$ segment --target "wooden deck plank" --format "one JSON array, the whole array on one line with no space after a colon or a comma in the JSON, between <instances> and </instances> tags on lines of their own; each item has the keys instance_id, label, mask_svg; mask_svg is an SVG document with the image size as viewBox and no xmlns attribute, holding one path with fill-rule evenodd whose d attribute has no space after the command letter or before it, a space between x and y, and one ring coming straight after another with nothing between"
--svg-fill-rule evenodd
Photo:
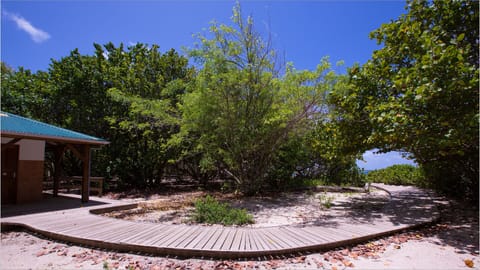
<instances>
[{"instance_id":1,"label":"wooden deck plank","mask_svg":"<svg viewBox=\"0 0 480 270\"><path fill-rule=\"evenodd\" d=\"M226 228L229 230L229 234L228 235L223 242L220 248L218 249L225 250L231 250L232 245L237 233L238 233L238 230L233 230L230 228Z\"/></svg>"},{"instance_id":2,"label":"wooden deck plank","mask_svg":"<svg viewBox=\"0 0 480 270\"><path fill-rule=\"evenodd\" d=\"M195 238L198 236L198 232L202 230L201 229L199 226L190 226L190 228L184 233L178 237L168 245L169 247L182 248L185 241L187 241L187 243L190 238Z\"/></svg>"},{"instance_id":3,"label":"wooden deck plank","mask_svg":"<svg viewBox=\"0 0 480 270\"><path fill-rule=\"evenodd\" d=\"M66 232L61 232L62 234L69 234L79 236L85 236L93 238L99 237L101 238L105 235L109 233L114 232L123 227L124 226L123 224L107 223L100 223L91 226L87 228L79 228L74 230L70 230L68 233Z\"/></svg>"},{"instance_id":4,"label":"wooden deck plank","mask_svg":"<svg viewBox=\"0 0 480 270\"><path fill-rule=\"evenodd\" d=\"M310 239L315 243L326 243L330 241L330 240L326 238L321 236L316 232L315 231L311 231L305 228L298 228L294 231L297 232L299 234L303 235L309 239Z\"/></svg>"},{"instance_id":5,"label":"wooden deck plank","mask_svg":"<svg viewBox=\"0 0 480 270\"><path fill-rule=\"evenodd\" d=\"M314 243L316 242L311 240L313 239L307 237L304 235L302 235L302 233L295 230L291 230L287 227L281 227L280 230L282 230L284 233L289 235L295 239L295 240L304 245L310 245Z\"/></svg>"},{"instance_id":6,"label":"wooden deck plank","mask_svg":"<svg viewBox=\"0 0 480 270\"><path fill-rule=\"evenodd\" d=\"M243 229L241 230L241 234L240 236L238 250L242 251L246 250L246 234L245 229Z\"/></svg>"},{"instance_id":7,"label":"wooden deck plank","mask_svg":"<svg viewBox=\"0 0 480 270\"><path fill-rule=\"evenodd\" d=\"M74 224L89 223L84 221L90 221L92 217L86 216L82 216L78 217L68 216L70 217L60 218L51 218L51 216L49 221L46 221L40 220L44 222L40 222L36 219L30 219L29 221L25 221L25 222L33 224L36 226L44 228L53 228L51 229L63 228L69 224Z\"/></svg>"},{"instance_id":8,"label":"wooden deck plank","mask_svg":"<svg viewBox=\"0 0 480 270\"><path fill-rule=\"evenodd\" d=\"M256 250L256 246L255 248L252 244L252 241L250 237L251 235L251 230L246 228L244 237L245 241L244 248L245 251L249 251Z\"/></svg>"},{"instance_id":9,"label":"wooden deck plank","mask_svg":"<svg viewBox=\"0 0 480 270\"><path fill-rule=\"evenodd\" d=\"M297 247L301 245L304 245L303 241L299 240L300 239L296 236L289 233L281 227L277 227L275 232L274 232L276 236L284 240L285 243L292 247Z\"/></svg>"},{"instance_id":10,"label":"wooden deck plank","mask_svg":"<svg viewBox=\"0 0 480 270\"><path fill-rule=\"evenodd\" d=\"M332 235L338 238L339 241L342 240L348 239L354 237L354 236L355 235L350 232L345 231L338 228L324 228L325 233Z\"/></svg>"},{"instance_id":11,"label":"wooden deck plank","mask_svg":"<svg viewBox=\"0 0 480 270\"><path fill-rule=\"evenodd\" d=\"M153 227L149 224L141 223L134 223L137 224L135 227L133 227L126 233L120 237L114 238L115 241L119 241L121 240L127 242L131 239L134 239L147 232L151 231ZM165 228L165 226L160 226L158 227L154 226L158 229Z\"/></svg>"},{"instance_id":12,"label":"wooden deck plank","mask_svg":"<svg viewBox=\"0 0 480 270\"><path fill-rule=\"evenodd\" d=\"M184 245L184 248L189 249L195 249L196 246L201 246L197 249L202 249L205 244L215 233L215 229L211 226L204 228L203 229L197 237L188 243L189 244Z\"/></svg>"},{"instance_id":13,"label":"wooden deck plank","mask_svg":"<svg viewBox=\"0 0 480 270\"><path fill-rule=\"evenodd\" d=\"M239 228L234 231L236 231L233 237L232 242L229 248L229 250L236 251L241 250L239 249L240 245L242 232L243 231Z\"/></svg>"},{"instance_id":14,"label":"wooden deck plank","mask_svg":"<svg viewBox=\"0 0 480 270\"><path fill-rule=\"evenodd\" d=\"M189 226L176 226L169 234L155 243L155 246L164 247L169 247L171 243L178 239L178 238L183 236L184 234L190 230L191 230L191 227Z\"/></svg>"},{"instance_id":15,"label":"wooden deck plank","mask_svg":"<svg viewBox=\"0 0 480 270\"><path fill-rule=\"evenodd\" d=\"M338 229L345 231L357 236L361 236L378 233L378 232L383 231L379 229L371 226L357 225L349 225L345 224L338 227Z\"/></svg>"},{"instance_id":16,"label":"wooden deck plank","mask_svg":"<svg viewBox=\"0 0 480 270\"><path fill-rule=\"evenodd\" d=\"M292 242L290 238L285 235L280 231L279 231L277 227L274 227L267 230L266 229L267 234L271 237L271 239L276 241L282 248L288 248L292 246Z\"/></svg>"},{"instance_id":17,"label":"wooden deck plank","mask_svg":"<svg viewBox=\"0 0 480 270\"><path fill-rule=\"evenodd\" d=\"M221 231L221 233L211 246L206 244L204 248L208 248L210 250L220 250L224 243L230 233L230 230L227 228L222 228ZM210 241L209 242L210 244Z\"/></svg>"},{"instance_id":18,"label":"wooden deck plank","mask_svg":"<svg viewBox=\"0 0 480 270\"><path fill-rule=\"evenodd\" d=\"M200 235L204 228L201 226L190 226L192 227L191 230L190 230L181 237L179 238L170 245L172 247L184 248L184 246L189 244L192 241L196 239Z\"/></svg>"},{"instance_id":19,"label":"wooden deck plank","mask_svg":"<svg viewBox=\"0 0 480 270\"><path fill-rule=\"evenodd\" d=\"M247 244L248 249L246 250L253 250L257 251L258 249L254 237L253 239L253 234L254 230L250 230L252 229L246 231L247 233L247 238L248 246Z\"/></svg>"},{"instance_id":20,"label":"wooden deck plank","mask_svg":"<svg viewBox=\"0 0 480 270\"><path fill-rule=\"evenodd\" d=\"M104 239L107 241L116 242L127 237L129 237L135 234L137 234L143 231L149 227L144 227L137 223L132 223L123 228L122 229L121 231L117 232L117 234L109 236Z\"/></svg>"},{"instance_id":21,"label":"wooden deck plank","mask_svg":"<svg viewBox=\"0 0 480 270\"><path fill-rule=\"evenodd\" d=\"M103 226L101 225L112 224L113 222L109 220L98 219L100 220L88 220L88 222L84 223L79 222L74 225L66 226L64 228L54 229L57 233L61 233L66 234L72 232L92 231L90 230Z\"/></svg>"},{"instance_id":22,"label":"wooden deck plank","mask_svg":"<svg viewBox=\"0 0 480 270\"><path fill-rule=\"evenodd\" d=\"M256 230L249 230L249 234L250 244L251 244L252 250L263 250L263 246L260 244L258 239L257 238Z\"/></svg>"},{"instance_id":23,"label":"wooden deck plank","mask_svg":"<svg viewBox=\"0 0 480 270\"><path fill-rule=\"evenodd\" d=\"M30 230L65 241L70 241L106 247L123 247L123 250L154 252L165 255L163 251L177 255L196 256L200 255L224 257L241 257L283 252L292 252L320 246L335 247L336 243L343 245L350 240L367 239L381 233L389 233L400 228L408 228L408 225L393 224L387 217L380 217L370 221L355 223L341 222L336 226L318 226L292 227L288 226L265 228L212 226L152 224L146 223L138 223L93 215L89 211L90 207L55 212L41 213L9 217L1 219L2 226L24 226ZM392 198L397 197L396 203L406 203L400 207L396 204L394 210L400 218L402 209L419 205L410 199L418 196L419 200L425 200L425 194L420 190L408 187L383 186L392 190L391 194ZM421 224L439 217L438 210L432 218L432 212L426 207L423 213L420 208L415 214L419 215L416 224ZM407 196L410 200L400 201L402 196Z\"/></svg>"},{"instance_id":24,"label":"wooden deck plank","mask_svg":"<svg viewBox=\"0 0 480 270\"><path fill-rule=\"evenodd\" d=\"M274 250L281 249L284 247L275 241L277 240L272 239L270 235L268 233L268 229L264 228L258 231L257 230L258 236L261 240L262 239L265 246L265 250Z\"/></svg>"},{"instance_id":25,"label":"wooden deck plank","mask_svg":"<svg viewBox=\"0 0 480 270\"><path fill-rule=\"evenodd\" d=\"M329 234L325 232L324 228L314 227L305 227L301 229L307 232L318 239L322 239L324 242L328 242L337 241L340 239L334 235Z\"/></svg>"},{"instance_id":26,"label":"wooden deck plank","mask_svg":"<svg viewBox=\"0 0 480 270\"><path fill-rule=\"evenodd\" d=\"M162 228L160 229L153 227L152 226L150 230L153 232L148 236L147 234L148 240L147 238L146 240L144 235L143 238L138 238L134 241L129 241L132 242L141 243L148 246L158 246L158 243L161 243L164 239L177 232L178 230L176 226L167 226L166 228Z\"/></svg>"},{"instance_id":27,"label":"wooden deck plank","mask_svg":"<svg viewBox=\"0 0 480 270\"><path fill-rule=\"evenodd\" d=\"M257 248L257 250L268 250L268 247L264 241L261 237L258 230L252 230L252 237L254 240L256 244Z\"/></svg>"},{"instance_id":28,"label":"wooden deck plank","mask_svg":"<svg viewBox=\"0 0 480 270\"><path fill-rule=\"evenodd\" d=\"M130 235L127 236L120 240L123 242L128 242L140 239L144 236L153 237L153 232L152 234L153 229L159 230L169 227L166 225L153 226L150 224L142 224L142 223L138 225L139 229L131 232Z\"/></svg>"},{"instance_id":29,"label":"wooden deck plank","mask_svg":"<svg viewBox=\"0 0 480 270\"><path fill-rule=\"evenodd\" d=\"M282 239L282 237L277 234L280 233L276 230L271 230L274 228L271 228L264 230L265 235L274 243L278 245L280 249L290 248L291 247L291 243L287 240L286 239Z\"/></svg>"},{"instance_id":30,"label":"wooden deck plank","mask_svg":"<svg viewBox=\"0 0 480 270\"><path fill-rule=\"evenodd\" d=\"M122 227L118 227L109 231L105 231L105 232L99 235L95 236L95 238L101 240L106 239L104 240L108 239L111 241L115 241L121 239L125 239L125 238L130 236L133 231L133 233L137 232L142 229L142 227L135 223L131 222L125 222Z\"/></svg>"},{"instance_id":31,"label":"wooden deck plank","mask_svg":"<svg viewBox=\"0 0 480 270\"><path fill-rule=\"evenodd\" d=\"M51 231L57 233L65 234L69 234L81 232L83 231L90 232L94 229L98 228L102 225L105 225L110 226L112 223L108 221L98 220L88 220L88 221L82 224L83 223L68 224L64 224L54 227L50 227L52 226L46 227Z\"/></svg>"}]
</instances>

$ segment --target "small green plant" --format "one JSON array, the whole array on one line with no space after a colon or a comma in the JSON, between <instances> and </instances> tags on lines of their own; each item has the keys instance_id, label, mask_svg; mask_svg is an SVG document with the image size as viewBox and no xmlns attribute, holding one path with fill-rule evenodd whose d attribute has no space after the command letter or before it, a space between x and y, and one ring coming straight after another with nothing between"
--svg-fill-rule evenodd
<instances>
[{"instance_id":1,"label":"small green plant","mask_svg":"<svg viewBox=\"0 0 480 270\"><path fill-rule=\"evenodd\" d=\"M214 198L208 195L204 198L198 199L195 203L195 207L193 216L193 220L198 223L216 224L231 225L239 225L250 224L254 223L253 216L247 213L246 209L239 209L233 208L227 203L220 203Z\"/></svg>"},{"instance_id":2,"label":"small green plant","mask_svg":"<svg viewBox=\"0 0 480 270\"><path fill-rule=\"evenodd\" d=\"M109 265L107 261L104 261L103 264L103 269L105 270L109 270L109 268L110 270Z\"/></svg>"},{"instance_id":3,"label":"small green plant","mask_svg":"<svg viewBox=\"0 0 480 270\"><path fill-rule=\"evenodd\" d=\"M331 208L332 204L332 203L335 198L334 196L328 196L327 193L322 193L324 194L319 195L318 199L320 200L320 206L327 209Z\"/></svg>"}]
</instances>

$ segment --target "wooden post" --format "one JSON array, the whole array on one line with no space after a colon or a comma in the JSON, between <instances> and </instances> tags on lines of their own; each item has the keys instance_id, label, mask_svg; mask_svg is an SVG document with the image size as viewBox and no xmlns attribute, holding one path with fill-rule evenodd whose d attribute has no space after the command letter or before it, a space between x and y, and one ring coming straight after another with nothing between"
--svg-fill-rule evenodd
<instances>
[{"instance_id":1,"label":"wooden post","mask_svg":"<svg viewBox=\"0 0 480 270\"><path fill-rule=\"evenodd\" d=\"M83 148L83 161L82 159L83 166L82 187L82 199L81 199L83 203L87 203L89 201L90 171L90 162L91 156L90 145L84 145Z\"/></svg>"},{"instance_id":2,"label":"wooden post","mask_svg":"<svg viewBox=\"0 0 480 270\"><path fill-rule=\"evenodd\" d=\"M55 160L54 169L55 167L53 182L53 195L54 197L58 197L58 193L60 181L60 178L62 170L62 161L65 150L65 146L56 146L54 150L54 162Z\"/></svg>"}]
</instances>

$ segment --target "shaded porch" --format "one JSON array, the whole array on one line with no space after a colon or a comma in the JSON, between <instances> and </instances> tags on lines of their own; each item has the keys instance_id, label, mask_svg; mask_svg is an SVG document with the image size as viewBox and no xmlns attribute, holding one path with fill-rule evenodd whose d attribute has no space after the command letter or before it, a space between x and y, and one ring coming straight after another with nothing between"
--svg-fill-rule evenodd
<instances>
[{"instance_id":1,"label":"shaded porch","mask_svg":"<svg viewBox=\"0 0 480 270\"><path fill-rule=\"evenodd\" d=\"M62 164L62 161L66 151L71 151L82 163L81 202L86 204L89 200L90 188L90 174L92 150L110 143L108 141L81 133L47 124L31 119L5 112L0 112L2 165L2 204L26 203L40 200L42 196L45 158L45 151L52 151L54 158L55 173L53 177L53 196L58 196Z\"/></svg>"}]
</instances>

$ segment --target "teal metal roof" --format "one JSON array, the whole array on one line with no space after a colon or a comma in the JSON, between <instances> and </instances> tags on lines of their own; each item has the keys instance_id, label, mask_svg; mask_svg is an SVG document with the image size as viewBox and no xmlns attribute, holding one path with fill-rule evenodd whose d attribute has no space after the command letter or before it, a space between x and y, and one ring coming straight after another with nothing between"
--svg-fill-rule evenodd
<instances>
[{"instance_id":1,"label":"teal metal roof","mask_svg":"<svg viewBox=\"0 0 480 270\"><path fill-rule=\"evenodd\" d=\"M0 117L1 135L3 136L19 138L26 138L44 140L77 143L100 145L109 143L108 141L81 133L58 127L34 120L9 113L0 111Z\"/></svg>"}]
</instances>

